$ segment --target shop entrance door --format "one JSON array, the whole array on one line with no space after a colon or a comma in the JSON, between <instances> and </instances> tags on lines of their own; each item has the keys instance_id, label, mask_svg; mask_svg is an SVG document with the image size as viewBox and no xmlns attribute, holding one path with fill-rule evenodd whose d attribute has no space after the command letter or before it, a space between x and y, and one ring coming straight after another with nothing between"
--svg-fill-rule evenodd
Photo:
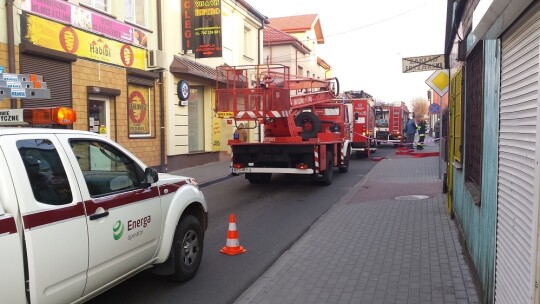
<instances>
[{"instance_id":1,"label":"shop entrance door","mask_svg":"<svg viewBox=\"0 0 540 304\"><path fill-rule=\"evenodd\" d=\"M100 96L90 96L88 103L88 121L89 131L100 134L107 137L110 137L109 129L110 131L109 99L108 97ZM92 170L98 170L103 169L110 165L110 160L105 157L103 153L95 153L95 150L90 150L90 157ZM104 166L104 168L99 168L100 164Z\"/></svg>"}]
</instances>

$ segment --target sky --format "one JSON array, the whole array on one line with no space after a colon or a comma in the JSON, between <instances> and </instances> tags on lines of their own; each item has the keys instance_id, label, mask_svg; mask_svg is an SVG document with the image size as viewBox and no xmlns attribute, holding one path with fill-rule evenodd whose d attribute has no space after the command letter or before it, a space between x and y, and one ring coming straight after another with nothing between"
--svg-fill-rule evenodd
<instances>
[{"instance_id":1,"label":"sky","mask_svg":"<svg viewBox=\"0 0 540 304\"><path fill-rule=\"evenodd\" d=\"M310 14L318 14L325 40L324 44L318 46L318 55L332 67L332 76L338 78L341 92L351 90L363 90L383 102L403 101L408 104L417 97L426 98L429 87L425 82L434 71L402 73L402 58L444 54L446 14L446 0L334 0L330 1L316 0L245 0L262 14L270 18L277 17Z\"/></svg>"}]
</instances>

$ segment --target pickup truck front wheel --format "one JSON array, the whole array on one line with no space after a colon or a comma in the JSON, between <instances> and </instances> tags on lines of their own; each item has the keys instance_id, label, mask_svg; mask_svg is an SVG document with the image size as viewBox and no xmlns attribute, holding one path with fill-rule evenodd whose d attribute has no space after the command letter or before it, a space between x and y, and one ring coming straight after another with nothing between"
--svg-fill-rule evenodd
<instances>
[{"instance_id":1,"label":"pickup truck front wheel","mask_svg":"<svg viewBox=\"0 0 540 304\"><path fill-rule=\"evenodd\" d=\"M178 281L183 282L188 280L195 276L201 262L203 253L203 241L204 237L201 223L197 218L191 215L187 215L182 218L177 226L174 238L172 252L174 255L175 269L171 279Z\"/></svg>"}]
</instances>

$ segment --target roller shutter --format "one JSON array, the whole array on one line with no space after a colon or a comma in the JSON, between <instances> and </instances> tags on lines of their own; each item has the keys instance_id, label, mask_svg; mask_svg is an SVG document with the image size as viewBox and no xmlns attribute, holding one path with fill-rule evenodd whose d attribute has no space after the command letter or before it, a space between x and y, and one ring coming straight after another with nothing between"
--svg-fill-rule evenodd
<instances>
[{"instance_id":1,"label":"roller shutter","mask_svg":"<svg viewBox=\"0 0 540 304\"><path fill-rule=\"evenodd\" d=\"M46 82L51 94L51 99L34 99L22 100L22 107L26 108L60 106L72 107L72 81L71 64L70 62L62 61L21 53L20 57L21 73L30 73L42 75L45 82Z\"/></svg>"},{"instance_id":2,"label":"roller shutter","mask_svg":"<svg viewBox=\"0 0 540 304\"><path fill-rule=\"evenodd\" d=\"M538 204L538 182L536 161L538 145L537 125L540 123L538 114L539 90L540 10L532 9L502 37L499 154L497 230L495 277L495 303L533 303L534 289Z\"/></svg>"}]
</instances>

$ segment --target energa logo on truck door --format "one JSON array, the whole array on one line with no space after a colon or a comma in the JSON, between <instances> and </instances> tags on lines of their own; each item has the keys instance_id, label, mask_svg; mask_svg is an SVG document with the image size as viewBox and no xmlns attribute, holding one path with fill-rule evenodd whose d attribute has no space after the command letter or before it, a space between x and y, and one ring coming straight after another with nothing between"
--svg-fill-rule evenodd
<instances>
[{"instance_id":1,"label":"energa logo on truck door","mask_svg":"<svg viewBox=\"0 0 540 304\"><path fill-rule=\"evenodd\" d=\"M119 240L122 236L124 232L124 224L119 220L114 224L113 229L113 237L115 240Z\"/></svg>"},{"instance_id":2,"label":"energa logo on truck door","mask_svg":"<svg viewBox=\"0 0 540 304\"><path fill-rule=\"evenodd\" d=\"M143 230L151 223L151 215L146 216L136 220L129 220L127 223L127 232L138 228L142 229L137 232L128 236L128 241L143 234ZM118 220L113 226L113 238L118 241L122 236L125 230L125 226L121 220Z\"/></svg>"}]
</instances>

